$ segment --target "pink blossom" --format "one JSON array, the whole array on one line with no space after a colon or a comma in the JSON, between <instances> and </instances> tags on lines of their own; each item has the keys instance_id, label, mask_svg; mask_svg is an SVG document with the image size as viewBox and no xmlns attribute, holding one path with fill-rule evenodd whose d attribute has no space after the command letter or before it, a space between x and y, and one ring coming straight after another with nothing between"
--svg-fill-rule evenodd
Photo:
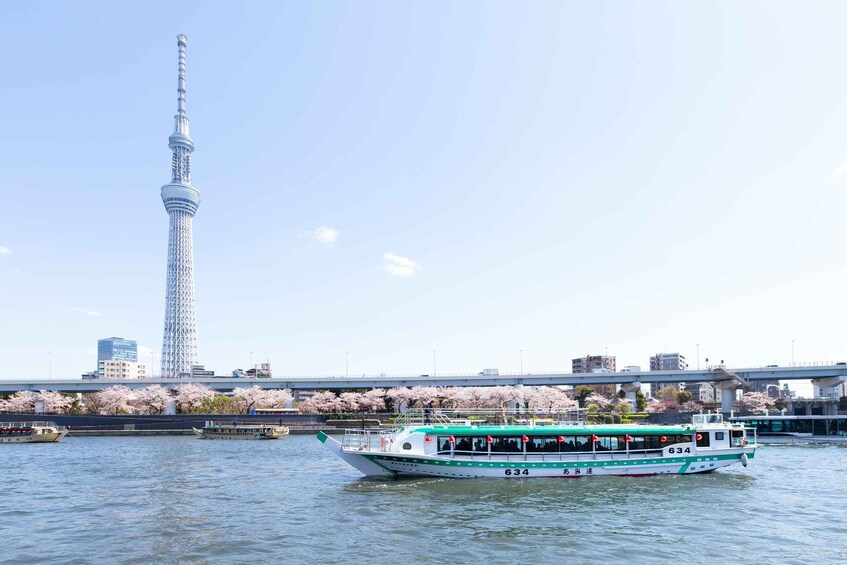
<instances>
[{"instance_id":1,"label":"pink blossom","mask_svg":"<svg viewBox=\"0 0 847 565\"><path fill-rule=\"evenodd\" d=\"M136 391L136 402L141 406L143 411L150 414L159 414L163 412L167 404L174 398L172 392L168 389L160 385L156 384Z\"/></svg>"},{"instance_id":2,"label":"pink blossom","mask_svg":"<svg viewBox=\"0 0 847 565\"><path fill-rule=\"evenodd\" d=\"M92 394L96 399L96 405L100 414L115 415L126 413L130 413L134 410L128 402L135 397L132 392L126 386L120 385L116 385Z\"/></svg>"},{"instance_id":3,"label":"pink blossom","mask_svg":"<svg viewBox=\"0 0 847 565\"><path fill-rule=\"evenodd\" d=\"M176 401L182 413L191 413L201 406L204 401L214 397L215 393L210 387L196 383L186 383L179 385L176 389Z\"/></svg>"},{"instance_id":4,"label":"pink blossom","mask_svg":"<svg viewBox=\"0 0 847 565\"><path fill-rule=\"evenodd\" d=\"M0 411L12 413L29 413L33 412L34 408L35 395L29 391L18 391L10 397L4 400L0 400Z\"/></svg>"}]
</instances>

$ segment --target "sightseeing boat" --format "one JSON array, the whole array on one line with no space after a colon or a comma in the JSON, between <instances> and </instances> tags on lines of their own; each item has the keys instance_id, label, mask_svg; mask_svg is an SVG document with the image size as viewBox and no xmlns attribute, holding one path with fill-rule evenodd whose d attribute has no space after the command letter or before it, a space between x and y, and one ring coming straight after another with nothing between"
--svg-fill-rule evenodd
<instances>
[{"instance_id":1,"label":"sightseeing boat","mask_svg":"<svg viewBox=\"0 0 847 565\"><path fill-rule=\"evenodd\" d=\"M756 444L755 432L740 424L724 423L721 414L696 414L691 424L672 426L646 425L590 425L556 422L550 425L536 425L531 421L508 425L475 425L471 422L438 421L426 414L421 422L410 421L394 430L346 430L341 442L321 431L317 438L341 458L369 477L425 476L459 478L501 477L512 478L552 477L569 478L604 475L635 476L708 473L729 465L740 463L745 466L755 456Z\"/></svg>"},{"instance_id":2,"label":"sightseeing boat","mask_svg":"<svg viewBox=\"0 0 847 565\"><path fill-rule=\"evenodd\" d=\"M0 422L0 443L42 443L57 442L68 433L67 429L52 422L42 421L34 421L32 422Z\"/></svg>"},{"instance_id":3,"label":"sightseeing boat","mask_svg":"<svg viewBox=\"0 0 847 565\"><path fill-rule=\"evenodd\" d=\"M289 428L285 426L269 424L250 424L233 422L229 423L225 423L212 421L207 421L202 429L192 428L195 434L202 439L225 439L248 440L261 440L278 439L283 436L289 434Z\"/></svg>"}]
</instances>

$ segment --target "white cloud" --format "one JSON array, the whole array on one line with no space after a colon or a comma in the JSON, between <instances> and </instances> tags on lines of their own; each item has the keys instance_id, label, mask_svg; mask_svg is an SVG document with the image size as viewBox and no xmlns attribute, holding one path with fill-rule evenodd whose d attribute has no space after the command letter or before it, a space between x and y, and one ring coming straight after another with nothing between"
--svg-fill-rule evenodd
<instances>
[{"instance_id":1,"label":"white cloud","mask_svg":"<svg viewBox=\"0 0 847 565\"><path fill-rule=\"evenodd\" d=\"M332 246L337 240L340 234L341 233L337 230L328 226L321 226L314 230L305 230L301 233L301 237L313 238L317 242L326 246Z\"/></svg>"},{"instance_id":2,"label":"white cloud","mask_svg":"<svg viewBox=\"0 0 847 565\"><path fill-rule=\"evenodd\" d=\"M12 254L11 253L11 249L8 248L3 246L0 246L0 256L4 256Z\"/></svg>"},{"instance_id":3,"label":"white cloud","mask_svg":"<svg viewBox=\"0 0 847 565\"><path fill-rule=\"evenodd\" d=\"M70 307L69 310L75 312L83 314L89 317L102 317L103 313L95 310L83 308L75 307Z\"/></svg>"},{"instance_id":4,"label":"white cloud","mask_svg":"<svg viewBox=\"0 0 847 565\"><path fill-rule=\"evenodd\" d=\"M405 278L413 276L420 266L417 262L407 257L400 256L392 252L388 252L384 254L384 264L382 268L391 275L396 277Z\"/></svg>"},{"instance_id":5,"label":"white cloud","mask_svg":"<svg viewBox=\"0 0 847 565\"><path fill-rule=\"evenodd\" d=\"M833 180L846 174L847 174L847 164L845 164L835 170L830 177L830 180Z\"/></svg>"}]
</instances>

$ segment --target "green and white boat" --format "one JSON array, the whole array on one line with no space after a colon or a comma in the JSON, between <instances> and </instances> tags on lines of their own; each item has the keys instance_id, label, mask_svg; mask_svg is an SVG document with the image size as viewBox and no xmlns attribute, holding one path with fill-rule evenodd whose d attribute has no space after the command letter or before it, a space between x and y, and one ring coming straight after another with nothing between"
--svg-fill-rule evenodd
<instances>
[{"instance_id":1,"label":"green and white boat","mask_svg":"<svg viewBox=\"0 0 847 565\"><path fill-rule=\"evenodd\" d=\"M422 476L460 478L502 477L507 478L575 478L600 475L637 476L707 473L738 463L746 466L754 456L757 445L754 431L741 424L724 423L721 414L696 414L691 424L675 426L645 425L586 425L579 423L554 422L549 425L537 425L532 421L511 425L476 425L469 421L459 422L424 414L416 423L413 416L398 428L390 430L346 430L341 442L321 431L317 436L329 449L368 477Z\"/></svg>"}]
</instances>

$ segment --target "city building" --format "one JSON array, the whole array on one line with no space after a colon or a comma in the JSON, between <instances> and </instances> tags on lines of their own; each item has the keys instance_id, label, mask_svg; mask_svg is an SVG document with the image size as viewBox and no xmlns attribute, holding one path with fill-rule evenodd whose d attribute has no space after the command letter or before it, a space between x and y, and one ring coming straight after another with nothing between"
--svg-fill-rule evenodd
<instances>
[{"instance_id":1,"label":"city building","mask_svg":"<svg viewBox=\"0 0 847 565\"><path fill-rule=\"evenodd\" d=\"M191 185L190 159L194 146L189 134L189 120L186 114L185 103L186 86L185 71L186 36L178 34L178 109L174 119L174 132L169 138L169 147L172 151L172 177L170 182L161 188L161 197L169 217L169 230L165 312L161 372L162 377L188 377L191 373L191 368L197 361L193 252L193 233L192 222L200 202L200 192Z\"/></svg>"},{"instance_id":2,"label":"city building","mask_svg":"<svg viewBox=\"0 0 847 565\"><path fill-rule=\"evenodd\" d=\"M678 353L658 353L655 355L650 357L650 371L670 371L685 370L688 366L685 357Z\"/></svg>"},{"instance_id":3,"label":"city building","mask_svg":"<svg viewBox=\"0 0 847 565\"><path fill-rule=\"evenodd\" d=\"M688 366L684 356L678 353L658 353L650 358L650 371L674 371L685 370ZM659 390L668 386L672 386L680 390L680 386L676 383L665 383L659 382L650 384L650 395L656 397Z\"/></svg>"},{"instance_id":4,"label":"city building","mask_svg":"<svg viewBox=\"0 0 847 565\"><path fill-rule=\"evenodd\" d=\"M572 373L616 372L616 356L600 355L595 356L587 355L584 357L572 359Z\"/></svg>"},{"instance_id":5,"label":"city building","mask_svg":"<svg viewBox=\"0 0 847 565\"><path fill-rule=\"evenodd\" d=\"M721 389L711 383L683 383L680 387L681 390L691 393L692 397L692 400L704 403L717 403L721 402Z\"/></svg>"},{"instance_id":6,"label":"city building","mask_svg":"<svg viewBox=\"0 0 847 565\"><path fill-rule=\"evenodd\" d=\"M99 377L105 379L140 379L147 378L147 373L146 366L132 361L116 360L104 360L99 362L98 373Z\"/></svg>"},{"instance_id":7,"label":"city building","mask_svg":"<svg viewBox=\"0 0 847 565\"><path fill-rule=\"evenodd\" d=\"M211 378L216 376L213 370L207 370L204 365L200 364L196 364L191 366L191 378Z\"/></svg>"},{"instance_id":8,"label":"city building","mask_svg":"<svg viewBox=\"0 0 847 565\"><path fill-rule=\"evenodd\" d=\"M98 366L102 361L111 360L119 360L124 361L137 362L137 341L117 337L111 337L98 340L98 345L97 349L98 355Z\"/></svg>"}]
</instances>

